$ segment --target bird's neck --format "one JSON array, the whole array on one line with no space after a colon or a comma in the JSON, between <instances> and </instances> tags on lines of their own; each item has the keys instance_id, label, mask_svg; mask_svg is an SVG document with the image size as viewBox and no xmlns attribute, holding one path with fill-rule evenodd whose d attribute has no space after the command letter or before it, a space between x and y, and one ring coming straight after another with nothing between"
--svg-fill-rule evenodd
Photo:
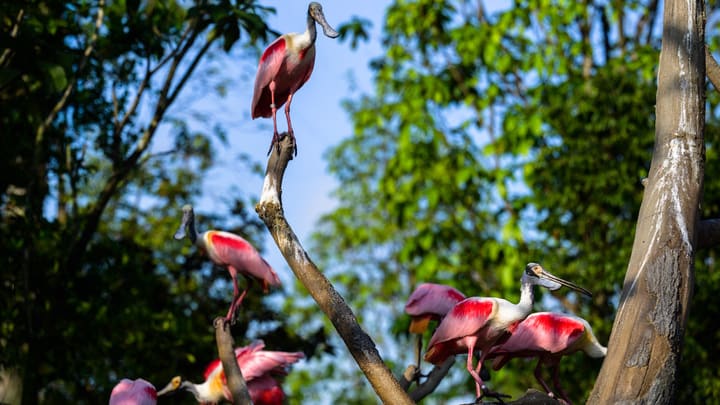
<instances>
[{"instance_id":1,"label":"bird's neck","mask_svg":"<svg viewBox=\"0 0 720 405\"><path fill-rule=\"evenodd\" d=\"M526 317L532 310L534 299L533 284L523 282L521 285L521 291L520 300L517 305L521 312L523 312Z\"/></svg>"},{"instance_id":2,"label":"bird's neck","mask_svg":"<svg viewBox=\"0 0 720 405\"><path fill-rule=\"evenodd\" d=\"M201 239L199 234L195 226L195 221L194 216L188 223L187 233L190 240L193 244L201 243Z\"/></svg>"},{"instance_id":3,"label":"bird's neck","mask_svg":"<svg viewBox=\"0 0 720 405\"><path fill-rule=\"evenodd\" d=\"M310 44L312 44L316 41L317 33L316 25L315 21L309 13L308 12L307 21L307 28L306 33L309 37L310 41Z\"/></svg>"}]
</instances>

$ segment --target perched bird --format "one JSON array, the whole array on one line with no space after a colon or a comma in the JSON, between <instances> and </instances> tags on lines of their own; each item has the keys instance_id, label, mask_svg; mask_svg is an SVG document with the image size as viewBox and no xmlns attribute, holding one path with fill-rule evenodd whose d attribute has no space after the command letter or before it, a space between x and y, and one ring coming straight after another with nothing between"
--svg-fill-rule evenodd
<instances>
[{"instance_id":1,"label":"perched bird","mask_svg":"<svg viewBox=\"0 0 720 405\"><path fill-rule=\"evenodd\" d=\"M157 395L155 387L150 383L143 379L132 380L128 379L122 379L113 389L109 401L109 405L155 405L157 401Z\"/></svg>"},{"instance_id":2,"label":"perched bird","mask_svg":"<svg viewBox=\"0 0 720 405\"><path fill-rule=\"evenodd\" d=\"M180 240L187 236L193 244L197 245L201 250L206 252L212 262L219 266L226 267L232 277L233 289L233 300L225 318L226 322L234 322L236 309L241 303L253 279L262 283L263 289L266 293L269 286L280 286L281 282L277 274L267 262L261 257L259 253L248 241L237 235L228 232L211 230L199 234L195 227L194 213L192 205L186 205L182 208L183 214L181 226L175 234L173 238ZM238 286L238 273L243 275L248 281L248 285L241 295Z\"/></svg>"},{"instance_id":3,"label":"perched bird","mask_svg":"<svg viewBox=\"0 0 720 405\"><path fill-rule=\"evenodd\" d=\"M317 37L316 22L322 26L324 34L331 38L336 38L339 34L326 22L320 3L313 2L309 4L307 15L307 30L303 33L290 33L282 35L267 47L260 58L254 86L254 91L251 108L251 115L253 119L260 117L272 117L274 131L269 153L275 143L279 141L276 118L276 110L284 104L288 128L288 134L294 139L294 133L291 122L290 113L290 105L294 94L310 77L313 70L315 57L315 42Z\"/></svg>"},{"instance_id":4,"label":"perched bird","mask_svg":"<svg viewBox=\"0 0 720 405\"><path fill-rule=\"evenodd\" d=\"M468 353L466 368L476 382L476 396L478 400L484 395L498 398L502 395L488 390L479 374L482 368L482 364L493 346L503 343L517 327L518 323L528 316L532 309L534 299L533 286L539 285L554 291L563 285L589 296L590 292L581 287L552 275L536 263L528 263L521 278L521 296L519 304L513 304L502 298L476 297L467 298L455 305L439 324L428 345L424 360L439 366L447 357L457 354ZM477 350L481 351L477 366L473 367L473 354Z\"/></svg>"},{"instance_id":5,"label":"perched bird","mask_svg":"<svg viewBox=\"0 0 720 405\"><path fill-rule=\"evenodd\" d=\"M452 287L444 285L432 283L422 283L411 293L405 306L405 312L412 317L409 329L410 333L421 334L427 329L430 320L439 320L446 315L454 305L466 298L464 294Z\"/></svg>"},{"instance_id":6,"label":"perched bird","mask_svg":"<svg viewBox=\"0 0 720 405\"><path fill-rule=\"evenodd\" d=\"M538 357L538 362L534 372L535 377L549 395L554 396L548 385L543 379L541 373L541 365L551 366L554 386L561 398L570 403L568 396L560 386L559 377L559 363L562 357L579 351L583 351L592 358L600 358L606 355L607 349L599 343L587 321L579 317L566 314L550 312L540 312L531 314L520 323L506 342L491 349L488 358L493 358L493 370L500 370L510 359L520 357Z\"/></svg>"},{"instance_id":7,"label":"perched bird","mask_svg":"<svg viewBox=\"0 0 720 405\"><path fill-rule=\"evenodd\" d=\"M268 405L281 404L285 397L283 389L271 375L287 375L290 365L305 357L302 352L263 351L265 346L262 341L258 340L245 347L234 349L237 362L247 386L253 405ZM157 395L165 395L180 390L190 391L199 403L216 403L224 399L232 402L232 398L228 388L226 379L220 359L216 359L208 365L204 374L205 382L198 384L183 380L180 376L174 377L166 387L159 391Z\"/></svg>"},{"instance_id":8,"label":"perched bird","mask_svg":"<svg viewBox=\"0 0 720 405\"><path fill-rule=\"evenodd\" d=\"M422 348L422 335L427 329L428 325L431 320L440 321L454 305L466 298L464 294L452 287L440 284L430 283L421 283L410 295L405 306L405 312L411 316L411 322L409 328L409 332L418 335L416 349L416 361L418 373L420 369L420 363Z\"/></svg>"}]
</instances>

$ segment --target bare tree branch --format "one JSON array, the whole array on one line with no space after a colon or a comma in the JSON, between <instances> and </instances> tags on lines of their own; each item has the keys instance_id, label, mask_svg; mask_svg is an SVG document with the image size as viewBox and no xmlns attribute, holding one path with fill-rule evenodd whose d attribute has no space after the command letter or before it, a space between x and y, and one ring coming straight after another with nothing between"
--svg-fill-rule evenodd
<instances>
[{"instance_id":1,"label":"bare tree branch","mask_svg":"<svg viewBox=\"0 0 720 405\"><path fill-rule=\"evenodd\" d=\"M713 85L716 91L720 91L720 66L717 61L712 55L706 44L705 47L705 56L706 74L709 80Z\"/></svg>"},{"instance_id":2,"label":"bare tree branch","mask_svg":"<svg viewBox=\"0 0 720 405\"><path fill-rule=\"evenodd\" d=\"M439 366L435 366L428 375L426 380L417 386L410 394L411 399L417 402L423 399L434 391L442 380L447 374L455 361L455 356L450 356Z\"/></svg>"},{"instance_id":3,"label":"bare tree branch","mask_svg":"<svg viewBox=\"0 0 720 405\"><path fill-rule=\"evenodd\" d=\"M72 245L66 265L72 267L80 258L82 252L96 230L103 212L116 191L136 167L138 162L148 148L153 137L168 108L196 67L202 57L216 38L209 38L182 76L181 80L170 93L174 76L185 55L192 47L200 32L194 30L189 36L179 52L176 52L155 106L155 110L149 124L134 149L127 158L114 165L112 172L95 203L89 211L77 237Z\"/></svg>"},{"instance_id":4,"label":"bare tree branch","mask_svg":"<svg viewBox=\"0 0 720 405\"><path fill-rule=\"evenodd\" d=\"M10 38L15 38L17 34L20 24L24 15L24 9L20 9L16 18L12 29L10 33ZM11 52L12 52L10 47L5 49L0 57L0 66L4 66L9 57Z\"/></svg>"},{"instance_id":5,"label":"bare tree branch","mask_svg":"<svg viewBox=\"0 0 720 405\"><path fill-rule=\"evenodd\" d=\"M288 163L293 157L294 146L293 140L284 133L279 142L281 149L279 154L273 149L268 163L260 202L256 205L256 211L267 227L288 264L296 276L314 298L320 308L327 316L345 343L353 357L383 403L397 405L414 403L408 396L382 360L373 341L358 323L354 314L343 298L324 275L318 269L303 248L284 216L281 198L281 188L283 176Z\"/></svg>"},{"instance_id":6,"label":"bare tree branch","mask_svg":"<svg viewBox=\"0 0 720 405\"><path fill-rule=\"evenodd\" d=\"M225 324L224 318L219 317L214 320L214 324L218 352L227 381L227 385L231 393L234 405L252 405L251 400L247 386L237 362L234 350L233 338L230 332L230 327Z\"/></svg>"}]
</instances>

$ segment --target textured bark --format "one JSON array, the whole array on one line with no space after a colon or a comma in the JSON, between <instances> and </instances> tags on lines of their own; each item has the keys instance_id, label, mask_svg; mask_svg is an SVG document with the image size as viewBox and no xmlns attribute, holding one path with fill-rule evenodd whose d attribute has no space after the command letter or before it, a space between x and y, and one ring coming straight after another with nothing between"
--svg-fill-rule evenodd
<instances>
[{"instance_id":1,"label":"textured bark","mask_svg":"<svg viewBox=\"0 0 720 405\"><path fill-rule=\"evenodd\" d=\"M227 381L227 384L233 399L233 403L237 405L252 405L252 403L247 386L237 362L234 350L234 340L231 334L229 325L226 325L224 318L220 317L214 320L214 325L216 333L216 341L219 355Z\"/></svg>"},{"instance_id":2,"label":"textured bark","mask_svg":"<svg viewBox=\"0 0 720 405\"><path fill-rule=\"evenodd\" d=\"M632 254L628 267L619 306L608 345L608 353L588 402L592 404L630 403L635 404L674 404L678 364L694 279L693 266L699 206L701 199L704 168L704 105L705 63L703 2L698 0L667 0L665 4L662 47L658 74L656 139L648 181L638 219Z\"/></svg>"},{"instance_id":3,"label":"textured bark","mask_svg":"<svg viewBox=\"0 0 720 405\"><path fill-rule=\"evenodd\" d=\"M359 325L355 316L343 298L314 264L300 243L284 216L281 197L281 188L283 176L288 163L292 159L295 146L290 138L283 134L280 142L281 148L279 153L273 148L268 164L260 202L256 206L257 213L267 226L282 254L295 275L307 289L322 311L326 314L345 343L351 354L383 403L397 405L410 404L414 403L408 396L382 360L371 338Z\"/></svg>"}]
</instances>

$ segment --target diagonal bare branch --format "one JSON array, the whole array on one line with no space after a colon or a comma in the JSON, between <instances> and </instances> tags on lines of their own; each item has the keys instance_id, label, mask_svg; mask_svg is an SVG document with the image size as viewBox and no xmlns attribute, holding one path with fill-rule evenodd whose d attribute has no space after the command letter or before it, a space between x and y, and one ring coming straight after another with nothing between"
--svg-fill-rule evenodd
<instances>
[{"instance_id":1,"label":"diagonal bare branch","mask_svg":"<svg viewBox=\"0 0 720 405\"><path fill-rule=\"evenodd\" d=\"M381 358L373 341L358 323L354 314L343 298L329 281L318 269L307 254L284 216L281 197L281 188L283 176L288 163L293 158L294 144L292 140L285 132L279 142L281 149L280 153L273 151L268 163L261 199L256 207L256 211L267 227L288 264L296 276L307 289L320 308L330 320L382 402L387 404L408 405L413 403Z\"/></svg>"}]
</instances>

